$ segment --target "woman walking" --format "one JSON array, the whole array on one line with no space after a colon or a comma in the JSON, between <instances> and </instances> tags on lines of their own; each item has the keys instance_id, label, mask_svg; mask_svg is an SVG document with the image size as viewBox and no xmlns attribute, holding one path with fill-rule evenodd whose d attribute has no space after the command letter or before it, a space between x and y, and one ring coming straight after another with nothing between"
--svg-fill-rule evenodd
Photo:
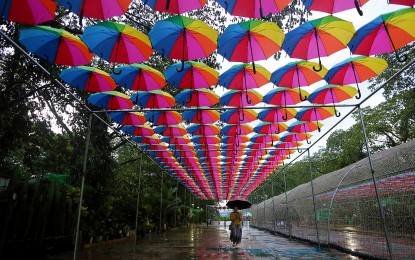
<instances>
[{"instance_id":1,"label":"woman walking","mask_svg":"<svg viewBox=\"0 0 415 260\"><path fill-rule=\"evenodd\" d=\"M238 212L238 208L236 207L234 207L234 211L230 213L230 218L231 222L230 229L231 230L230 239L233 244L232 244L234 247L241 242L242 234L242 226L241 228L242 220L242 216L241 212Z\"/></svg>"}]
</instances>

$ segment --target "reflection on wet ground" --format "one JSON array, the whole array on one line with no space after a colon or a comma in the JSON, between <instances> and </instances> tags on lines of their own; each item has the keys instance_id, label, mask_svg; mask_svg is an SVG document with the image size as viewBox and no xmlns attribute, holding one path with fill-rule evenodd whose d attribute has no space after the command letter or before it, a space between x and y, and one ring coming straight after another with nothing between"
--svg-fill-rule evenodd
<instances>
[{"instance_id":1,"label":"reflection on wet ground","mask_svg":"<svg viewBox=\"0 0 415 260\"><path fill-rule=\"evenodd\" d=\"M111 260L126 259L282 259L359 259L350 255L339 252L334 252L320 251L312 246L306 245L280 237L246 226L243 227L243 238L241 244L234 248L229 240L229 232L226 228L226 224L216 222L207 228L206 225L192 225L188 227L173 229L161 234L150 233L143 238L138 239L136 247L134 249L134 238L127 241L83 249L77 255L77 259L107 259ZM42 259L56 260L73 259L73 253L69 252L65 254L52 256Z\"/></svg>"}]
</instances>

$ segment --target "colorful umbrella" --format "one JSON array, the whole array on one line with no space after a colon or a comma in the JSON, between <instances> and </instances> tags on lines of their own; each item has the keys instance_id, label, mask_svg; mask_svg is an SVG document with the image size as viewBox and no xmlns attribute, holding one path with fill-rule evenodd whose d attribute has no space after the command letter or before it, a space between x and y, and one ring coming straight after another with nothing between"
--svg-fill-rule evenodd
<instances>
[{"instance_id":1,"label":"colorful umbrella","mask_svg":"<svg viewBox=\"0 0 415 260\"><path fill-rule=\"evenodd\" d=\"M262 101L262 95L258 92L252 89L250 89L246 91L236 90L231 90L223 94L220 98L220 103L227 106L238 107L242 108L243 107L250 105L256 105Z\"/></svg>"},{"instance_id":2,"label":"colorful umbrella","mask_svg":"<svg viewBox=\"0 0 415 260\"><path fill-rule=\"evenodd\" d=\"M123 126L120 130L125 133L130 135L137 136L151 136L155 134L155 130L154 130L150 127L148 125L142 124L144 125L128 126Z\"/></svg>"},{"instance_id":3,"label":"colorful umbrella","mask_svg":"<svg viewBox=\"0 0 415 260\"><path fill-rule=\"evenodd\" d=\"M152 55L153 51L150 41L147 35L138 31L132 27L128 25L108 21L104 21L94 25L86 27L83 35L81 38L87 45L91 51L108 62L113 62L130 64L138 62L144 62Z\"/></svg>"},{"instance_id":4,"label":"colorful umbrella","mask_svg":"<svg viewBox=\"0 0 415 260\"><path fill-rule=\"evenodd\" d=\"M268 143L272 143L272 147L274 141L278 141L280 139L278 135L259 134L257 133L249 139L253 143L264 143L262 144Z\"/></svg>"},{"instance_id":5,"label":"colorful umbrella","mask_svg":"<svg viewBox=\"0 0 415 260\"><path fill-rule=\"evenodd\" d=\"M173 125L171 126L158 126L154 128L155 133L166 136L183 136L189 133L187 131L183 126L177 125Z\"/></svg>"},{"instance_id":6,"label":"colorful umbrella","mask_svg":"<svg viewBox=\"0 0 415 260\"><path fill-rule=\"evenodd\" d=\"M155 125L173 125L182 123L183 119L181 115L176 111L171 111L165 110L167 111L150 111L146 113L145 118L151 123Z\"/></svg>"},{"instance_id":7,"label":"colorful umbrella","mask_svg":"<svg viewBox=\"0 0 415 260\"><path fill-rule=\"evenodd\" d=\"M324 104L333 103L333 107L335 111L335 115L339 118L340 114L337 110L336 112L335 103L337 103L351 98L357 94L357 89L351 86L347 85L341 86L343 85L333 85L329 84L319 88L312 92L308 99L309 102L316 104Z\"/></svg>"},{"instance_id":8,"label":"colorful umbrella","mask_svg":"<svg viewBox=\"0 0 415 260\"><path fill-rule=\"evenodd\" d=\"M319 11L331 14L336 13L354 8L358 11L359 15L363 15L361 8L364 4L365 4L370 0L328 0L330 1L324 0L302 0L303 3L307 9L312 10Z\"/></svg>"},{"instance_id":9,"label":"colorful umbrella","mask_svg":"<svg viewBox=\"0 0 415 260\"><path fill-rule=\"evenodd\" d=\"M172 97L169 93L159 90L154 90L152 91L147 91L149 92L142 91L138 91L131 95L130 99L134 102L133 103L143 108L169 108L175 105L176 104L173 95Z\"/></svg>"},{"instance_id":10,"label":"colorful umbrella","mask_svg":"<svg viewBox=\"0 0 415 260\"><path fill-rule=\"evenodd\" d=\"M255 132L259 134L265 134L270 135L275 134L279 134L285 131L287 131L288 126L284 123L280 122L281 123L265 122L261 122L253 129L254 131Z\"/></svg>"},{"instance_id":11,"label":"colorful umbrella","mask_svg":"<svg viewBox=\"0 0 415 260\"><path fill-rule=\"evenodd\" d=\"M113 112L109 113L109 118L113 121L121 125L141 125L145 123L146 121L144 115L138 112Z\"/></svg>"},{"instance_id":12,"label":"colorful umbrella","mask_svg":"<svg viewBox=\"0 0 415 260\"><path fill-rule=\"evenodd\" d=\"M154 135L152 136L146 136L148 137L138 136L133 137L130 139L141 144L156 145L162 145L162 142L158 136Z\"/></svg>"},{"instance_id":13,"label":"colorful umbrella","mask_svg":"<svg viewBox=\"0 0 415 260\"><path fill-rule=\"evenodd\" d=\"M220 115L220 120L229 124L239 124L248 123L256 120L258 115L253 109L241 109L237 108L239 109L228 109Z\"/></svg>"},{"instance_id":14,"label":"colorful umbrella","mask_svg":"<svg viewBox=\"0 0 415 260\"><path fill-rule=\"evenodd\" d=\"M312 135L307 133L288 133L284 135L283 135L280 140L281 142L290 143L296 143L305 140L309 141L307 140L312 137Z\"/></svg>"},{"instance_id":15,"label":"colorful umbrella","mask_svg":"<svg viewBox=\"0 0 415 260\"><path fill-rule=\"evenodd\" d=\"M89 0L54 0L59 4L65 7L70 11L80 16L80 24L83 17L95 18L99 19L104 20L117 16L123 15L127 10L132 1L133 0L97 0L93 1Z\"/></svg>"},{"instance_id":16,"label":"colorful umbrella","mask_svg":"<svg viewBox=\"0 0 415 260\"><path fill-rule=\"evenodd\" d=\"M180 69L182 65L179 63L174 64L167 68L164 74L168 83L172 84L172 85L181 89L190 89L209 88L214 85L217 84L218 80L219 72L213 69L205 64L200 62L190 61L184 62L184 66L183 70Z\"/></svg>"},{"instance_id":17,"label":"colorful umbrella","mask_svg":"<svg viewBox=\"0 0 415 260\"><path fill-rule=\"evenodd\" d=\"M109 110L124 109L130 109L133 107L133 103L131 101L128 96L120 92L114 91L108 91L106 92L101 92L90 95L87 100L92 104L101 108Z\"/></svg>"},{"instance_id":18,"label":"colorful umbrella","mask_svg":"<svg viewBox=\"0 0 415 260\"><path fill-rule=\"evenodd\" d=\"M220 134L229 136L240 135L247 135L252 133L253 131L253 127L248 124L227 124L221 129Z\"/></svg>"},{"instance_id":19,"label":"colorful umbrella","mask_svg":"<svg viewBox=\"0 0 415 260\"><path fill-rule=\"evenodd\" d=\"M214 92L208 89L186 89L180 93L175 96L176 103L186 106L190 107L194 106L198 107L203 106L212 106L218 103L219 101L219 96Z\"/></svg>"},{"instance_id":20,"label":"colorful umbrella","mask_svg":"<svg viewBox=\"0 0 415 260\"><path fill-rule=\"evenodd\" d=\"M185 13L189 11L197 9L201 9L207 2L207 0L191 0L193 1L185 0L141 0L143 1L145 5L147 5L151 8L156 11L173 13L176 14L180 14Z\"/></svg>"},{"instance_id":21,"label":"colorful umbrella","mask_svg":"<svg viewBox=\"0 0 415 260\"><path fill-rule=\"evenodd\" d=\"M140 91L144 91L159 90L163 88L167 83L163 74L159 71L155 69L144 64L133 64L131 65L116 67L111 75L118 85L126 88L131 90Z\"/></svg>"},{"instance_id":22,"label":"colorful umbrella","mask_svg":"<svg viewBox=\"0 0 415 260\"><path fill-rule=\"evenodd\" d=\"M311 108L303 108L299 110L295 117L297 120L302 121L316 121L319 132L320 132L319 123L318 124L319 119L320 121L328 118L334 116L335 112L336 112L334 108L332 107L313 107Z\"/></svg>"},{"instance_id":23,"label":"colorful umbrella","mask_svg":"<svg viewBox=\"0 0 415 260\"><path fill-rule=\"evenodd\" d=\"M262 121L274 123L284 122L291 119L295 117L297 113L297 110L293 108L268 108L263 110L258 113L258 118Z\"/></svg>"},{"instance_id":24,"label":"colorful umbrella","mask_svg":"<svg viewBox=\"0 0 415 260\"><path fill-rule=\"evenodd\" d=\"M273 72L270 81L275 85L281 87L286 87L293 88L298 87L300 95L300 99L304 102L307 98L306 96L302 97L301 90L300 86L309 86L323 79L324 75L327 73L327 69L322 65L322 70L316 71L312 68L319 64L308 61L301 60L299 61L291 62Z\"/></svg>"},{"instance_id":25,"label":"colorful umbrella","mask_svg":"<svg viewBox=\"0 0 415 260\"><path fill-rule=\"evenodd\" d=\"M409 43L415 40L415 8L406 8L397 11L381 15L375 19L358 29L348 45L353 54L359 54L367 56L391 52L395 52L396 57L398 61L403 62L407 60L407 55L400 57L397 50L403 47Z\"/></svg>"},{"instance_id":26,"label":"colorful umbrella","mask_svg":"<svg viewBox=\"0 0 415 260\"><path fill-rule=\"evenodd\" d=\"M388 0L389 5L390 4L394 4L407 6L412 7L410 6L415 6L415 1L413 0Z\"/></svg>"},{"instance_id":27,"label":"colorful umbrella","mask_svg":"<svg viewBox=\"0 0 415 260\"><path fill-rule=\"evenodd\" d=\"M321 123L309 121L297 121L293 123L288 127L288 131L292 133L297 133L301 134L301 133L305 134L318 130L320 132L321 127L323 126ZM312 144L311 143L308 139L306 134L306 138L308 144Z\"/></svg>"},{"instance_id":28,"label":"colorful umbrella","mask_svg":"<svg viewBox=\"0 0 415 260\"><path fill-rule=\"evenodd\" d=\"M280 87L281 88L276 88L271 90L264 96L263 101L264 102L268 104L282 106L283 106L285 110L287 105L294 105L299 103L303 101L300 98L300 91L297 89L288 88L284 88ZM288 119L287 110L286 111L286 116L281 118L285 121ZM308 95L309 95L307 91L302 91Z\"/></svg>"},{"instance_id":29,"label":"colorful umbrella","mask_svg":"<svg viewBox=\"0 0 415 260\"><path fill-rule=\"evenodd\" d=\"M220 132L220 130L218 126L211 124L195 124L193 125L188 127L187 130L188 133L194 135L211 136L215 136L219 134Z\"/></svg>"},{"instance_id":30,"label":"colorful umbrella","mask_svg":"<svg viewBox=\"0 0 415 260\"><path fill-rule=\"evenodd\" d=\"M64 81L69 85L77 88L84 91L93 92L97 92L110 91L114 90L117 86L115 82L108 73L99 69L93 67L83 66L80 66L63 70L60 74L60 78Z\"/></svg>"},{"instance_id":31,"label":"colorful umbrella","mask_svg":"<svg viewBox=\"0 0 415 260\"><path fill-rule=\"evenodd\" d=\"M205 145L214 144L219 144L220 142L220 138L216 136L195 136L191 139L193 143L198 144L207 144Z\"/></svg>"},{"instance_id":32,"label":"colorful umbrella","mask_svg":"<svg viewBox=\"0 0 415 260\"><path fill-rule=\"evenodd\" d=\"M88 47L82 42L80 38L69 33L67 31L46 26L35 26L30 28L20 30L20 34L19 41L31 52L36 56L51 63L63 65L76 66L89 64L92 59L93 54L89 52Z\"/></svg>"},{"instance_id":33,"label":"colorful umbrella","mask_svg":"<svg viewBox=\"0 0 415 260\"><path fill-rule=\"evenodd\" d=\"M0 16L9 21L26 24L33 25L41 24L41 23L49 21L54 20L57 6L56 2L49 0L3 0L0 6Z\"/></svg>"},{"instance_id":34,"label":"colorful umbrella","mask_svg":"<svg viewBox=\"0 0 415 260\"><path fill-rule=\"evenodd\" d=\"M268 1L264 0L250 0L246 1L230 0L216 0L216 2L224 8L226 12L235 16L240 16L249 18L253 18L270 19L272 14L278 13L287 6L293 0L272 0Z\"/></svg>"},{"instance_id":35,"label":"colorful umbrella","mask_svg":"<svg viewBox=\"0 0 415 260\"><path fill-rule=\"evenodd\" d=\"M201 20L196 20L184 16L178 15L156 22L150 31L149 35L153 48L167 58L180 59L182 62L182 66L178 72L182 71L184 68L184 61L207 57L217 49L217 43L218 33Z\"/></svg>"},{"instance_id":36,"label":"colorful umbrella","mask_svg":"<svg viewBox=\"0 0 415 260\"><path fill-rule=\"evenodd\" d=\"M205 124L211 124L217 122L219 119L219 112L218 112L214 110L208 110L192 109L194 110L189 110L185 111L182 115L184 120L190 123Z\"/></svg>"},{"instance_id":37,"label":"colorful umbrella","mask_svg":"<svg viewBox=\"0 0 415 260\"><path fill-rule=\"evenodd\" d=\"M306 22L288 33L287 34L282 47L291 58L296 58L308 60L319 57L319 68L313 67L314 71L319 71L323 69L320 57L328 56L340 50L345 48L355 33L355 29L352 23L331 15Z\"/></svg>"},{"instance_id":38,"label":"colorful umbrella","mask_svg":"<svg viewBox=\"0 0 415 260\"><path fill-rule=\"evenodd\" d=\"M248 62L252 62L254 74L256 71L254 61L262 60L266 60L280 50L282 43L284 40L285 35L276 23L266 22L259 20L251 20L240 23L229 25L222 34L218 37L218 53L230 61Z\"/></svg>"}]
</instances>

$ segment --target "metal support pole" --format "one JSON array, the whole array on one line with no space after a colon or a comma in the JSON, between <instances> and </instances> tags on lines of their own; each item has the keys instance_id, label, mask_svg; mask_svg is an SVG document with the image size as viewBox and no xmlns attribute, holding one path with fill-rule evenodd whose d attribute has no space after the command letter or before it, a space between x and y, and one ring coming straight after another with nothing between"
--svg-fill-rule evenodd
<instances>
[{"instance_id":1,"label":"metal support pole","mask_svg":"<svg viewBox=\"0 0 415 260\"><path fill-rule=\"evenodd\" d=\"M374 172L370 149L366 132L363 118L360 106L358 106L359 115L362 128L363 135L367 151L370 168L375 191L376 198L379 210L379 213L381 217L384 231L385 237L387 243L388 251L390 259L393 259L391 244L390 244L386 223L385 216L383 208L381 204L380 198L378 190L376 177Z\"/></svg>"},{"instance_id":2,"label":"metal support pole","mask_svg":"<svg viewBox=\"0 0 415 260\"><path fill-rule=\"evenodd\" d=\"M256 222L258 227L260 227L259 222L259 205L258 201L259 201L257 192L255 192L256 194L255 193L256 197L257 211L257 218L258 220Z\"/></svg>"},{"instance_id":3,"label":"metal support pole","mask_svg":"<svg viewBox=\"0 0 415 260\"><path fill-rule=\"evenodd\" d=\"M208 212L208 206L207 204L205 208L206 212L206 221L208 227L209 225Z\"/></svg>"},{"instance_id":4,"label":"metal support pole","mask_svg":"<svg viewBox=\"0 0 415 260\"><path fill-rule=\"evenodd\" d=\"M291 242L292 236L292 221L290 212L288 204L287 186L286 179L286 175L284 171L283 175L284 185L285 198L286 208L286 221L288 225L289 231L289 239Z\"/></svg>"},{"instance_id":5,"label":"metal support pole","mask_svg":"<svg viewBox=\"0 0 415 260\"><path fill-rule=\"evenodd\" d=\"M163 189L163 184L164 178L163 180L164 172L163 170L161 173L161 179L160 196L160 212L159 229L159 234L161 233L162 227L162 213L163 197L163 193L162 195Z\"/></svg>"},{"instance_id":6,"label":"metal support pole","mask_svg":"<svg viewBox=\"0 0 415 260\"><path fill-rule=\"evenodd\" d=\"M88 156L88 153L90 141L90 137L92 122L92 113L90 113L88 119L88 125L86 139L85 149L83 167L81 183L80 197L78 205L78 210L77 223L76 230L75 243L73 259L75 260L76 258L78 246L79 234L80 222L82 207L83 196L85 179Z\"/></svg>"},{"instance_id":7,"label":"metal support pole","mask_svg":"<svg viewBox=\"0 0 415 260\"><path fill-rule=\"evenodd\" d=\"M310 175L310 179L312 194L313 206L315 223L318 246L318 249L321 250L320 239L319 235L319 231L317 217L316 205L315 201L315 197L313 181L312 166L310 154L310 150L309 149L307 150L309 163Z\"/></svg>"},{"instance_id":8,"label":"metal support pole","mask_svg":"<svg viewBox=\"0 0 415 260\"><path fill-rule=\"evenodd\" d=\"M276 222L275 213L275 208L274 195L275 197L274 192L274 180L273 178L271 183L272 199L272 216L273 230L274 234L276 230L276 225L275 220Z\"/></svg>"},{"instance_id":9,"label":"metal support pole","mask_svg":"<svg viewBox=\"0 0 415 260\"><path fill-rule=\"evenodd\" d=\"M136 210L135 226L135 230L134 247L134 255L136 252L137 237L138 231L138 212L140 195L141 183L142 168L143 156L145 155L141 154L140 161L138 177L138 184L137 193Z\"/></svg>"},{"instance_id":10,"label":"metal support pole","mask_svg":"<svg viewBox=\"0 0 415 260\"><path fill-rule=\"evenodd\" d=\"M176 186L175 203L175 207L174 222L174 227L178 226L177 225L177 216L176 218L177 212L177 197L179 184L178 180Z\"/></svg>"},{"instance_id":11,"label":"metal support pole","mask_svg":"<svg viewBox=\"0 0 415 260\"><path fill-rule=\"evenodd\" d=\"M187 190L185 187L184 192L184 198L183 203L184 201L183 205L184 203L183 211L184 215L183 215L186 222L187 217L186 214L186 196ZM187 223L188 222L184 223L187 224Z\"/></svg>"},{"instance_id":12,"label":"metal support pole","mask_svg":"<svg viewBox=\"0 0 415 260\"><path fill-rule=\"evenodd\" d=\"M266 226L266 216L265 201L266 201L265 198L266 198L265 193L265 186L264 184L263 191L263 195L264 201L263 199L264 208L263 213L264 211L263 227L265 230Z\"/></svg>"}]
</instances>

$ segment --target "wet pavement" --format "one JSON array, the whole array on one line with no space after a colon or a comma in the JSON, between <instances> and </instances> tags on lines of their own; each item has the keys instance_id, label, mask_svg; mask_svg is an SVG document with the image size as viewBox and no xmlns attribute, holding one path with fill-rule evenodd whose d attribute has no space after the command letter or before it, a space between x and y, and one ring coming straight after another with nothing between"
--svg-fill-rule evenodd
<instances>
[{"instance_id":1,"label":"wet pavement","mask_svg":"<svg viewBox=\"0 0 415 260\"><path fill-rule=\"evenodd\" d=\"M134 249L134 238L127 239L122 242L103 244L89 248L81 249L78 253L76 259L106 259L110 260L133 259L249 259L357 259L359 258L340 252L328 252L323 250L319 251L317 248L270 234L250 227L246 225L243 228L242 242L236 247L232 247L232 243L229 240L230 231L226 229L226 224L216 222L208 227L205 225L192 225L188 227L173 229L161 234L150 233L143 238L138 239L136 247ZM41 259L56 260L60 260L73 259L73 251L68 253L46 257Z\"/></svg>"}]
</instances>

